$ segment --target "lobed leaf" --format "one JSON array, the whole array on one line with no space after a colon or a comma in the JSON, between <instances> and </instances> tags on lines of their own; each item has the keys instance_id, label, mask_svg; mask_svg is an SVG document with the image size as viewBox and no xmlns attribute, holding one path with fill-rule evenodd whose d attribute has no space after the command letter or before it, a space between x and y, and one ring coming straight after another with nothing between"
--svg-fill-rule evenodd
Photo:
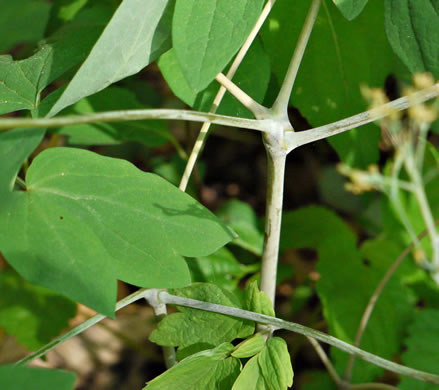
<instances>
[{"instance_id":1,"label":"lobed leaf","mask_svg":"<svg viewBox=\"0 0 439 390\"><path fill-rule=\"evenodd\" d=\"M18 342L24 345L30 350L35 350L42 347L58 335L63 329L68 327L68 321L76 314L76 304L63 297L43 288L32 285L24 280L18 275L10 269L5 269L0 272L0 328L2 328L10 335L15 336Z\"/></svg>"},{"instance_id":2,"label":"lobed leaf","mask_svg":"<svg viewBox=\"0 0 439 390\"><path fill-rule=\"evenodd\" d=\"M157 329L153 331L150 337L151 341L164 346L178 346L181 350L194 345L200 345L201 349L207 345L214 346L224 342L229 342L237 338L244 338L250 336L254 331L254 323L250 321L219 314L183 307L178 307L180 312L169 315L162 319L158 325ZM216 285L207 283L195 283L188 287L173 291L177 295L232 307L241 307L239 299L229 292Z\"/></svg>"},{"instance_id":3,"label":"lobed leaf","mask_svg":"<svg viewBox=\"0 0 439 390\"><path fill-rule=\"evenodd\" d=\"M75 375L69 372L58 370L50 370L46 369L25 367L14 365L4 365L0 367L0 388L10 390L23 390L27 389L38 390L47 390L51 389L62 390L72 390L75 379Z\"/></svg>"},{"instance_id":4,"label":"lobed leaf","mask_svg":"<svg viewBox=\"0 0 439 390\"><path fill-rule=\"evenodd\" d=\"M235 348L232 352L231 355L237 358L250 358L258 353L264 348L265 344L265 339L260 333L256 333L256 334L250 337L239 344Z\"/></svg>"},{"instance_id":5,"label":"lobed leaf","mask_svg":"<svg viewBox=\"0 0 439 390\"><path fill-rule=\"evenodd\" d=\"M116 290L116 278L143 287L175 287L187 285L190 281L188 269L182 256L202 256L214 252L233 237L229 230L212 214L193 199L156 175L143 173L126 161L100 156L89 151L66 148L52 148L44 151L35 158L26 175L27 190L23 192L0 193L3 207L0 211L0 248L8 262L22 275L30 281L57 291L83 303L108 316L113 315Z\"/></svg>"},{"instance_id":6,"label":"lobed leaf","mask_svg":"<svg viewBox=\"0 0 439 390\"><path fill-rule=\"evenodd\" d=\"M281 247L310 248L317 250L319 258L317 267L320 277L316 287L319 296L323 304L325 317L328 322L331 335L353 344L359 323L369 299L383 275L383 269L371 266L365 265L356 246L356 237L343 221L333 213L321 207L308 207L285 215L283 221L283 232L281 236ZM392 279L377 302L361 342L361 348L390 360L400 349L402 337L413 313L412 296L401 284L400 280ZM382 372L380 368L358 360L354 365L353 381L364 382L369 381ZM330 350L335 359L336 367L340 373L344 371L348 356L335 348Z\"/></svg>"},{"instance_id":7,"label":"lobed leaf","mask_svg":"<svg viewBox=\"0 0 439 390\"><path fill-rule=\"evenodd\" d=\"M268 296L265 292L259 290L257 281L252 281L247 287L245 291L245 302L247 310L266 315L270 316L275 317L275 313L272 302Z\"/></svg>"},{"instance_id":8,"label":"lobed leaf","mask_svg":"<svg viewBox=\"0 0 439 390\"><path fill-rule=\"evenodd\" d=\"M229 390L239 373L240 367L239 360L229 355L234 346L229 343L224 343L213 349L200 352L185 359L148 383L144 389L153 390Z\"/></svg>"},{"instance_id":9,"label":"lobed leaf","mask_svg":"<svg viewBox=\"0 0 439 390\"><path fill-rule=\"evenodd\" d=\"M190 87L196 92L204 90L225 67L244 42L255 24L262 8L264 0L215 0L211 1L195 0L178 0L175 7L172 29L172 39L176 57L183 73Z\"/></svg>"}]
</instances>

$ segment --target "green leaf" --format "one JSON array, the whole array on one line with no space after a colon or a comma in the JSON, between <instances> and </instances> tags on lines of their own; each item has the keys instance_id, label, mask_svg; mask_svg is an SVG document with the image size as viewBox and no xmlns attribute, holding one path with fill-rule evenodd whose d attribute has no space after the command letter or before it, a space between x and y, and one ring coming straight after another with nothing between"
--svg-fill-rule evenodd
<instances>
[{"instance_id":1,"label":"green leaf","mask_svg":"<svg viewBox=\"0 0 439 390\"><path fill-rule=\"evenodd\" d=\"M3 328L8 334L16 337L18 342L24 345L31 350L35 350L43 346L59 334L61 330L68 327L68 320L74 316L76 312L76 304L46 289L29 284L18 275L10 269L5 269L0 272L0 328Z\"/></svg>"},{"instance_id":2,"label":"green leaf","mask_svg":"<svg viewBox=\"0 0 439 390\"><path fill-rule=\"evenodd\" d=\"M336 390L337 388L333 380L326 371L320 371L315 370L306 372L301 375L301 383L304 390L323 390L321 389L330 390Z\"/></svg>"},{"instance_id":3,"label":"green leaf","mask_svg":"<svg viewBox=\"0 0 439 390\"><path fill-rule=\"evenodd\" d=\"M35 149L41 141L44 135L44 130L38 129L18 129L0 133L0 192L6 191L10 191L13 189L16 177L23 163Z\"/></svg>"},{"instance_id":4,"label":"green leaf","mask_svg":"<svg viewBox=\"0 0 439 390\"><path fill-rule=\"evenodd\" d=\"M256 334L245 340L236 346L231 355L237 358L248 358L253 356L260 352L264 348L265 344L265 339L260 333L256 333Z\"/></svg>"},{"instance_id":5,"label":"green leaf","mask_svg":"<svg viewBox=\"0 0 439 390\"><path fill-rule=\"evenodd\" d=\"M238 262L232 252L225 248L221 248L220 250L206 257L190 258L185 259L191 271L193 281L202 282L210 282L222 287L232 290L237 286L239 280L252 270L252 268L241 264Z\"/></svg>"},{"instance_id":6,"label":"green leaf","mask_svg":"<svg viewBox=\"0 0 439 390\"><path fill-rule=\"evenodd\" d=\"M172 30L173 45L177 59L181 67L183 73L191 88L196 92L202 91L211 83L218 73L222 71L242 45L254 26L262 8L264 0L217 0L211 1L189 0L182 0L176 2Z\"/></svg>"},{"instance_id":7,"label":"green leaf","mask_svg":"<svg viewBox=\"0 0 439 390\"><path fill-rule=\"evenodd\" d=\"M369 0L333 0L334 3L339 9L346 19L351 20L352 20L358 16L362 11L366 5L368 1Z\"/></svg>"},{"instance_id":8,"label":"green leaf","mask_svg":"<svg viewBox=\"0 0 439 390\"><path fill-rule=\"evenodd\" d=\"M232 243L245 249L253 253L258 256L262 256L263 243L264 237L262 232L258 228L257 216L251 206L239 200L234 199L228 201L217 210L216 214L221 219L238 234L238 238L232 241Z\"/></svg>"},{"instance_id":9,"label":"green leaf","mask_svg":"<svg viewBox=\"0 0 439 390\"><path fill-rule=\"evenodd\" d=\"M252 281L247 287L245 291L245 302L247 310L270 316L275 317L273 305L270 299L266 294L266 293L259 290L257 281Z\"/></svg>"},{"instance_id":10,"label":"green leaf","mask_svg":"<svg viewBox=\"0 0 439 390\"><path fill-rule=\"evenodd\" d=\"M46 25L48 21L51 6L48 2L29 0L14 0L13 2L6 0L0 0L0 8L2 11L0 14L0 52L6 52L17 44L25 42L28 43L35 43L40 40L43 36Z\"/></svg>"},{"instance_id":11,"label":"green leaf","mask_svg":"<svg viewBox=\"0 0 439 390\"><path fill-rule=\"evenodd\" d=\"M286 342L282 339L277 337L272 337L267 341L266 346L257 356L258 358L258 364L262 374L267 384L267 388L271 390L285 390L293 385L293 377L294 375Z\"/></svg>"},{"instance_id":12,"label":"green leaf","mask_svg":"<svg viewBox=\"0 0 439 390\"><path fill-rule=\"evenodd\" d=\"M360 93L360 85L382 86L386 78L395 68L398 61L387 41L384 30L382 1L369 1L360 16L352 23L346 20L328 1L324 0L308 45L297 77L290 104L297 108L312 126L320 126L358 113L367 109L367 103ZM280 83L283 79L311 2L307 0L295 2L287 0L279 0L273 10L261 33L266 51L271 59L273 72ZM331 144L345 163L364 167L378 160L380 133L378 126L371 124L328 139Z\"/></svg>"},{"instance_id":13,"label":"green leaf","mask_svg":"<svg viewBox=\"0 0 439 390\"><path fill-rule=\"evenodd\" d=\"M257 390L271 390L262 375L260 367L258 363L258 355L249 360L245 365L243 369L237 379L233 385L232 390L250 390L248 389Z\"/></svg>"},{"instance_id":14,"label":"green leaf","mask_svg":"<svg viewBox=\"0 0 439 390\"><path fill-rule=\"evenodd\" d=\"M392 47L395 52L412 73L428 71L434 74L435 79L439 77L439 56L437 50L437 44L439 37L439 2L436 0L385 0L385 25L388 38Z\"/></svg>"},{"instance_id":15,"label":"green leaf","mask_svg":"<svg viewBox=\"0 0 439 390\"><path fill-rule=\"evenodd\" d=\"M414 323L409 328L409 334L406 343L407 348L402 357L404 362L407 366L435 374L439 374L438 364L439 354L439 310L432 310L430 309L417 313ZM399 386L403 390L433 390L437 389L437 384L426 383L411 378L403 377Z\"/></svg>"},{"instance_id":16,"label":"green leaf","mask_svg":"<svg viewBox=\"0 0 439 390\"><path fill-rule=\"evenodd\" d=\"M85 304L106 315L113 315L116 290L116 278L143 287L177 287L187 285L190 281L188 269L182 256L201 256L210 254L229 241L233 236L218 219L193 199L156 175L143 173L126 161L100 156L89 151L66 148L52 148L44 151L35 158L27 173L26 180L27 191L3 194L0 215L0 248L8 262L29 281L52 289Z\"/></svg>"},{"instance_id":17,"label":"green leaf","mask_svg":"<svg viewBox=\"0 0 439 390\"><path fill-rule=\"evenodd\" d=\"M284 215L281 239L281 248L308 248L317 250L319 258L317 267L320 277L316 287L324 308L324 314L331 334L349 343L353 343L361 317L373 292L384 274L383 269L365 265L356 246L357 238L344 222L333 213L323 208L309 207ZM400 349L402 337L413 311L411 294L401 284L400 280L392 278L377 302L361 342L361 348L390 360ZM383 371L379 368L358 360L354 365L353 377L355 382L368 382ZM340 373L344 371L348 357L346 354L336 349L331 349L331 353L335 359L336 367Z\"/></svg>"},{"instance_id":18,"label":"green leaf","mask_svg":"<svg viewBox=\"0 0 439 390\"><path fill-rule=\"evenodd\" d=\"M148 390L229 390L239 373L240 367L239 360L229 355L234 346L229 343L223 343L214 349L200 352L185 359L158 377L149 382L145 388Z\"/></svg>"},{"instance_id":19,"label":"green leaf","mask_svg":"<svg viewBox=\"0 0 439 390\"><path fill-rule=\"evenodd\" d=\"M171 314L162 319L158 325L157 329L153 331L150 337L151 341L164 346L176 346L184 348L194 344L200 344L213 346L223 342L229 342L237 338L244 338L250 336L254 330L254 322L219 314L183 307L178 307L179 313ZM189 287L174 291L175 294L180 296L228 306L242 308L238 298L231 293L213 284L203 283L195 283Z\"/></svg>"},{"instance_id":20,"label":"green leaf","mask_svg":"<svg viewBox=\"0 0 439 390\"><path fill-rule=\"evenodd\" d=\"M0 114L24 109L35 110L39 106L40 92L53 81L75 65L84 60L86 54L90 49L107 21L107 8L101 6L85 10L73 21L64 26L60 30L50 37L37 53L27 59L19 61L13 61L11 56L0 56Z\"/></svg>"},{"instance_id":21,"label":"green leaf","mask_svg":"<svg viewBox=\"0 0 439 390\"><path fill-rule=\"evenodd\" d=\"M264 50L260 40L255 40L232 80L238 85L257 102L262 103L266 94L271 75L271 69L270 60ZM189 85L184 76L175 54L175 50L171 49L160 57L158 64L161 71L169 86L177 97L190 106L200 111L209 111L219 88L218 82L214 81L203 91L199 93L195 92ZM241 117L254 118L253 114L247 109L229 93L227 93L217 111L218 114L228 115Z\"/></svg>"},{"instance_id":22,"label":"green leaf","mask_svg":"<svg viewBox=\"0 0 439 390\"><path fill-rule=\"evenodd\" d=\"M69 372L58 370L50 370L46 369L25 367L14 365L4 365L0 367L0 388L10 390L23 390L27 389L38 390L72 390L75 379L75 375Z\"/></svg>"},{"instance_id":23,"label":"green leaf","mask_svg":"<svg viewBox=\"0 0 439 390\"><path fill-rule=\"evenodd\" d=\"M113 83L138 72L154 60L170 47L170 14L173 4L173 0L124 0L108 24L87 58L66 89L49 113L49 116L53 116L66 107L73 104L83 98L101 90Z\"/></svg>"},{"instance_id":24,"label":"green leaf","mask_svg":"<svg viewBox=\"0 0 439 390\"><path fill-rule=\"evenodd\" d=\"M116 144L129 141L138 141L150 146L160 146L167 142L172 136L169 132L166 125L163 121L155 120L150 120L146 121L140 121L113 123L85 124L66 126L59 129L57 133L68 137L69 144L78 145L103 145ZM128 109L138 109L147 108L138 101L134 93L127 89L119 87L112 86L92 96L81 100L61 113L63 115L82 115L97 112Z\"/></svg>"}]
</instances>

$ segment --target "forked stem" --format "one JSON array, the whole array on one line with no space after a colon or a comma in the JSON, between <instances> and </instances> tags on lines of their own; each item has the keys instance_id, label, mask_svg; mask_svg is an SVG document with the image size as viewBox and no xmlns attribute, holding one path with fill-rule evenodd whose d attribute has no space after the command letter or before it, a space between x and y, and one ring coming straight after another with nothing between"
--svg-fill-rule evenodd
<instances>
[{"instance_id":1,"label":"forked stem","mask_svg":"<svg viewBox=\"0 0 439 390\"><path fill-rule=\"evenodd\" d=\"M245 42L239 51L226 75L228 79L232 80L249 49L266 19L270 13L272 8L276 1L277 0L268 0L255 25ZM179 186L180 190L186 191L187 186L198 157L202 151L206 139L211 125L211 122L205 122L202 126L188 160L182 177ZM226 92L226 88L221 85L209 111L211 113L215 113L217 110Z\"/></svg>"}]
</instances>

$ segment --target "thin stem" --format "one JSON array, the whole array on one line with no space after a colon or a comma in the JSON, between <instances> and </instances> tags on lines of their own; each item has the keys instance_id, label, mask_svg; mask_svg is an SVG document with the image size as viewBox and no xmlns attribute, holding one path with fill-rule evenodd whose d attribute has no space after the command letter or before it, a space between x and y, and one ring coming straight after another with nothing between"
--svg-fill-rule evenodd
<instances>
[{"instance_id":1,"label":"thin stem","mask_svg":"<svg viewBox=\"0 0 439 390\"><path fill-rule=\"evenodd\" d=\"M177 363L175 347L171 346L162 346L163 357L167 368L168 369L176 365ZM157 302L156 295L152 298L146 298L146 299L153 309L156 317L159 320L167 315L167 309L166 304Z\"/></svg>"},{"instance_id":2,"label":"thin stem","mask_svg":"<svg viewBox=\"0 0 439 390\"><path fill-rule=\"evenodd\" d=\"M265 227L264 244L261 269L261 280L260 289L267 294L274 306L275 302L275 297L276 281L281 225L283 197L284 180L286 157L286 153L273 153L269 147L266 147L267 151L267 190Z\"/></svg>"},{"instance_id":3,"label":"thin stem","mask_svg":"<svg viewBox=\"0 0 439 390\"><path fill-rule=\"evenodd\" d=\"M288 132L286 135L286 141L288 145L288 152L300 146L344 132L381 119L396 111L400 111L434 98L439 95L439 83L432 86L416 92L409 96L402 97L379 107L364 112L329 124L305 131L297 132Z\"/></svg>"},{"instance_id":4,"label":"thin stem","mask_svg":"<svg viewBox=\"0 0 439 390\"><path fill-rule=\"evenodd\" d=\"M306 336L309 342L310 342L316 351L329 374L337 386L341 385L343 382L336 371L328 356L318 341L311 337Z\"/></svg>"},{"instance_id":5,"label":"thin stem","mask_svg":"<svg viewBox=\"0 0 439 390\"><path fill-rule=\"evenodd\" d=\"M69 339L83 332L92 326L106 318L107 317L101 314L97 314L81 324L55 339L41 348L17 362L16 365L24 365L44 355L48 352ZM157 294L157 290L153 289L141 289L117 302L115 312L138 300L143 298L147 299Z\"/></svg>"},{"instance_id":6,"label":"thin stem","mask_svg":"<svg viewBox=\"0 0 439 390\"><path fill-rule=\"evenodd\" d=\"M271 326L276 329L284 329L316 339L336 347L350 354L354 354L364 360L381 367L399 374L432 383L439 384L439 376L414 369L397 364L362 350L336 338L319 331L304 326L296 323L289 322L273 317L240 309L172 295L165 291L156 289L140 289L140 290L123 299L116 304L116 311L140 299L167 304L173 304L231 316L246 319ZM63 342L80 333L105 318L105 316L98 314L48 344L39 350L19 361L16 364L23 365L42 356Z\"/></svg>"},{"instance_id":7,"label":"thin stem","mask_svg":"<svg viewBox=\"0 0 439 390\"><path fill-rule=\"evenodd\" d=\"M392 362L360 349L354 346L327 334L304 326L296 323L286 321L273 317L236 308L219 305L201 301L172 295L165 291L158 292L158 300L167 304L172 304L194 308L206 311L214 312L231 316L246 319L270 326L275 329L284 329L316 339L340 349L350 354L354 354L358 357L375 365L396 373L423 381L432 383L439 384L439 376L414 369Z\"/></svg>"},{"instance_id":8,"label":"thin stem","mask_svg":"<svg viewBox=\"0 0 439 390\"><path fill-rule=\"evenodd\" d=\"M280 91L273 106L275 112L288 117L287 112L290 98L297 74L306 48L321 5L321 0L313 0L306 18L293 55Z\"/></svg>"},{"instance_id":9,"label":"thin stem","mask_svg":"<svg viewBox=\"0 0 439 390\"><path fill-rule=\"evenodd\" d=\"M222 73L220 73L216 76L216 80L225 88L242 104L249 110L253 113L256 118L263 118L267 117L268 109L258 103Z\"/></svg>"},{"instance_id":10,"label":"thin stem","mask_svg":"<svg viewBox=\"0 0 439 390\"><path fill-rule=\"evenodd\" d=\"M111 111L84 115L68 116L62 116L50 118L0 118L0 130L25 127L30 128L50 128L78 124L112 122L156 119L169 120L183 120L199 122L208 122L221 125L244 128L262 131L266 131L267 126L264 121L220 115L187 110L169 109L141 109L137 110L133 110Z\"/></svg>"},{"instance_id":11,"label":"thin stem","mask_svg":"<svg viewBox=\"0 0 439 390\"><path fill-rule=\"evenodd\" d=\"M21 177L17 176L16 175L15 182L15 183L24 190L27 190L26 184L24 180Z\"/></svg>"},{"instance_id":12,"label":"thin stem","mask_svg":"<svg viewBox=\"0 0 439 390\"><path fill-rule=\"evenodd\" d=\"M425 230L415 238L417 239L413 241L404 250L389 268L377 286L368 303L361 319L355 339L354 345L359 348L361 340L377 301L389 281L400 265L421 240L429 233ZM344 377L345 377L345 381L350 382L352 374L352 371L355 360L355 356L351 355L348 361ZM439 218L435 223L439 224Z\"/></svg>"},{"instance_id":13,"label":"thin stem","mask_svg":"<svg viewBox=\"0 0 439 390\"><path fill-rule=\"evenodd\" d=\"M228 79L232 80L236 72L263 24L268 16L276 0L268 0L254 27L243 45L239 51L226 75ZM211 123L206 121L202 126L199 134L186 164L185 170L181 179L179 186L180 190L185 191L196 162L203 148ZM226 90L227 89L221 86L213 102L209 112L211 113L215 113L225 94Z\"/></svg>"},{"instance_id":14,"label":"thin stem","mask_svg":"<svg viewBox=\"0 0 439 390\"><path fill-rule=\"evenodd\" d=\"M421 213L428 231L430 237L433 253L433 259L432 261L435 267L439 267L439 237L437 233L433 215L425 191L423 180L420 172L419 172L413 155L411 155L405 159L405 164L407 172L413 182L415 188L414 193L421 211Z\"/></svg>"}]
</instances>

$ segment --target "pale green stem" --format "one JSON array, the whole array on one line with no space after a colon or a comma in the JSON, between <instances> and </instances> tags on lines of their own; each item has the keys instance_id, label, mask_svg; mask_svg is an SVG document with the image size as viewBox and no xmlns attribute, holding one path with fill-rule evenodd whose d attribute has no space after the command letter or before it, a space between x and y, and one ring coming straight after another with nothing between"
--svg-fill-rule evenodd
<instances>
[{"instance_id":1,"label":"pale green stem","mask_svg":"<svg viewBox=\"0 0 439 390\"><path fill-rule=\"evenodd\" d=\"M266 4L254 27L243 45L239 51L226 75L228 79L232 80L236 72L263 24L268 16L276 0L269 0ZM186 164L185 170L180 182L179 187L182 191L185 191L196 162L203 148L211 123L206 121L202 126L199 134ZM211 113L215 113L225 94L226 90L223 86L221 86L213 102L209 112Z\"/></svg>"},{"instance_id":2,"label":"pale green stem","mask_svg":"<svg viewBox=\"0 0 439 390\"><path fill-rule=\"evenodd\" d=\"M423 167L425 151L427 143L427 136L430 125L429 123L421 123L419 126L419 134L416 147L416 162L418 170L422 173L423 171Z\"/></svg>"},{"instance_id":3,"label":"pale green stem","mask_svg":"<svg viewBox=\"0 0 439 390\"><path fill-rule=\"evenodd\" d=\"M373 364L399 374L432 383L439 384L439 376L414 369L397 364L360 349L325 333L304 326L299 324L286 321L273 317L240 309L172 295L165 291L156 289L142 289L119 301L116 305L116 311L140 299L167 304L173 304L231 316L239 318L246 319L270 326L275 329L284 329L316 339L340 349L350 354L354 354L358 357ZM61 336L37 351L20 360L17 364L22 365L26 364L42 356L63 342L82 332L106 317L99 314L90 319Z\"/></svg>"},{"instance_id":4,"label":"pale green stem","mask_svg":"<svg viewBox=\"0 0 439 390\"><path fill-rule=\"evenodd\" d=\"M273 111L283 117L288 117L287 111L292 91L299 68L306 48L321 5L321 0L313 0L306 18L293 55L284 80L279 93L273 106Z\"/></svg>"},{"instance_id":5,"label":"pale green stem","mask_svg":"<svg viewBox=\"0 0 439 390\"><path fill-rule=\"evenodd\" d=\"M269 146L266 146L267 154L267 184L266 205L265 222L264 245L262 260L260 290L267 294L274 306L275 304L275 296L277 268L278 264L279 245L281 226L283 198L284 178L286 158L286 152L276 150L273 152Z\"/></svg>"},{"instance_id":6,"label":"pale green stem","mask_svg":"<svg viewBox=\"0 0 439 390\"><path fill-rule=\"evenodd\" d=\"M146 299L153 309L157 320L160 320L167 315L167 309L166 304L157 301L155 293L153 298L147 297ZM172 367L177 364L176 353L175 348L171 346L162 346L162 351L165 364L168 369Z\"/></svg>"},{"instance_id":7,"label":"pale green stem","mask_svg":"<svg viewBox=\"0 0 439 390\"><path fill-rule=\"evenodd\" d=\"M249 110L253 113L256 118L261 119L265 118L269 116L269 110L263 106L258 103L241 89L222 73L220 73L216 76L216 80L224 87L243 105Z\"/></svg>"},{"instance_id":8,"label":"pale green stem","mask_svg":"<svg viewBox=\"0 0 439 390\"><path fill-rule=\"evenodd\" d=\"M396 111L400 111L434 98L439 95L439 84L436 84L431 87L426 88L407 97L402 97L379 107L364 112L329 124L305 131L297 132L289 132L286 136L286 140L288 147L288 152L297 147L342 133L346 131L381 119Z\"/></svg>"},{"instance_id":9,"label":"pale green stem","mask_svg":"<svg viewBox=\"0 0 439 390\"><path fill-rule=\"evenodd\" d=\"M277 318L232 307L224 306L182 297L174 296L162 290L158 295L158 300L167 304L172 304L194 308L201 310L213 312L250 320L259 323L267 325L277 330L284 329L316 339L340 349L361 359L388 370L396 373L423 381L432 383L439 384L439 376L414 369L392 362L360 349L334 337L299 324L286 321Z\"/></svg>"},{"instance_id":10,"label":"pale green stem","mask_svg":"<svg viewBox=\"0 0 439 390\"><path fill-rule=\"evenodd\" d=\"M426 225L431 242L433 254L433 264L439 272L439 237L437 233L433 215L425 191L423 180L420 172L418 171L414 156L410 155L405 160L405 164L408 175L410 176L415 188L414 193L421 211L422 216Z\"/></svg>"},{"instance_id":11,"label":"pale green stem","mask_svg":"<svg viewBox=\"0 0 439 390\"><path fill-rule=\"evenodd\" d=\"M70 116L61 116L50 118L0 118L0 130L5 130L15 128L50 128L70 125L90 123L118 122L123 121L146 120L152 119L173 120L183 120L199 122L208 122L225 126L238 127L262 131L266 131L267 126L264 121L227 116L186 110L170 109L141 109L139 110L133 110L111 111L84 115Z\"/></svg>"}]
</instances>

